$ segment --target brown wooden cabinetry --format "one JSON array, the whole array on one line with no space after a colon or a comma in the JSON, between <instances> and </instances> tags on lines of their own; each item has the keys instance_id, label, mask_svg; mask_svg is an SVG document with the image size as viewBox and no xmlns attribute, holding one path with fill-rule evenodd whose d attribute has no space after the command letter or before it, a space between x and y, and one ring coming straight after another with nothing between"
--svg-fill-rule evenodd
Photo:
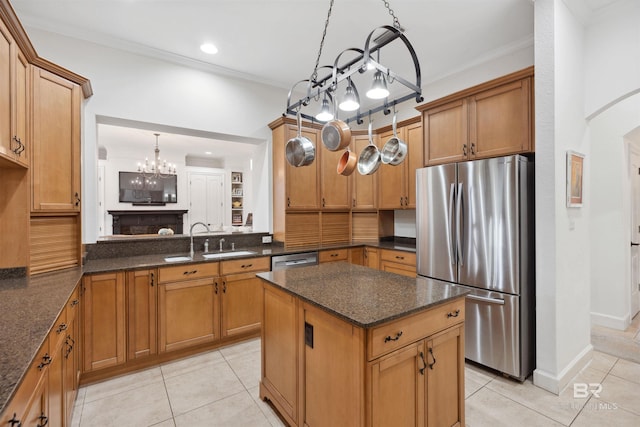
<instances>
[{"instance_id":1,"label":"brown wooden cabinetry","mask_svg":"<svg viewBox=\"0 0 640 427\"><path fill-rule=\"evenodd\" d=\"M262 285L260 279L256 278L256 273L270 270L270 256L249 259L221 261L222 284L221 313L221 337L231 337L237 335L260 332L262 317Z\"/></svg>"},{"instance_id":2,"label":"brown wooden cabinetry","mask_svg":"<svg viewBox=\"0 0 640 427\"><path fill-rule=\"evenodd\" d=\"M416 277L416 254L414 253L402 251L386 249L380 249L380 270L391 272L411 277Z\"/></svg>"},{"instance_id":3,"label":"brown wooden cabinetry","mask_svg":"<svg viewBox=\"0 0 640 427\"><path fill-rule=\"evenodd\" d=\"M415 208L416 204L415 173L416 169L424 166L423 149L422 123L418 120L397 128L397 136L407 145L407 155L403 162L398 165L382 164L379 169L378 188L378 209L396 209ZM392 136L394 131L390 130L379 135L379 146L381 149Z\"/></svg>"},{"instance_id":4,"label":"brown wooden cabinetry","mask_svg":"<svg viewBox=\"0 0 640 427\"><path fill-rule=\"evenodd\" d=\"M323 250L319 252L319 263L331 262L344 261L348 261L349 257L349 249L343 248L344 249Z\"/></svg>"},{"instance_id":5,"label":"brown wooden cabinetry","mask_svg":"<svg viewBox=\"0 0 640 427\"><path fill-rule=\"evenodd\" d=\"M212 342L220 339L220 326L219 295L221 291L219 281L219 262L159 268L158 316L159 322L159 349L160 353Z\"/></svg>"},{"instance_id":6,"label":"brown wooden cabinetry","mask_svg":"<svg viewBox=\"0 0 640 427\"><path fill-rule=\"evenodd\" d=\"M0 101L0 164L11 167L21 166L28 167L29 163L30 144L28 140L27 129L27 120L29 93L29 64L6 26L0 20L0 85L3 95Z\"/></svg>"},{"instance_id":7,"label":"brown wooden cabinetry","mask_svg":"<svg viewBox=\"0 0 640 427\"><path fill-rule=\"evenodd\" d=\"M286 208L294 210L297 209L317 209L321 206L319 200L320 179L318 171L318 165L320 162L320 137L317 129L303 127L301 134L312 142L315 148L315 159L310 165L298 167L294 167L287 162L284 148L288 140L297 136L297 127L290 125L285 125L285 138L281 141L274 140L274 157L276 150L276 144L283 147L277 150L283 157L285 167L286 197Z\"/></svg>"},{"instance_id":8,"label":"brown wooden cabinetry","mask_svg":"<svg viewBox=\"0 0 640 427\"><path fill-rule=\"evenodd\" d=\"M533 68L529 68L471 88L419 107L423 117L425 156L425 165L430 165L521 153L533 152Z\"/></svg>"},{"instance_id":9,"label":"brown wooden cabinetry","mask_svg":"<svg viewBox=\"0 0 640 427\"><path fill-rule=\"evenodd\" d=\"M126 276L127 310L128 314L127 329L127 359L132 360L150 356L157 353L157 288L157 273L156 269L146 270L127 271Z\"/></svg>"},{"instance_id":10,"label":"brown wooden cabinetry","mask_svg":"<svg viewBox=\"0 0 640 427\"><path fill-rule=\"evenodd\" d=\"M370 268L379 269L379 253L377 248L365 247L364 250L364 265Z\"/></svg>"},{"instance_id":11,"label":"brown wooden cabinetry","mask_svg":"<svg viewBox=\"0 0 640 427\"><path fill-rule=\"evenodd\" d=\"M83 311L83 372L88 372L123 364L125 360L126 335L125 324L125 280L123 272L90 275L83 277L83 292L82 297Z\"/></svg>"},{"instance_id":12,"label":"brown wooden cabinetry","mask_svg":"<svg viewBox=\"0 0 640 427\"><path fill-rule=\"evenodd\" d=\"M324 147L320 139L318 139L317 149L322 153L316 153L320 160L320 203L322 209L349 209L351 204L351 192L350 177L342 175L337 172L337 166L344 151L330 151Z\"/></svg>"}]
</instances>

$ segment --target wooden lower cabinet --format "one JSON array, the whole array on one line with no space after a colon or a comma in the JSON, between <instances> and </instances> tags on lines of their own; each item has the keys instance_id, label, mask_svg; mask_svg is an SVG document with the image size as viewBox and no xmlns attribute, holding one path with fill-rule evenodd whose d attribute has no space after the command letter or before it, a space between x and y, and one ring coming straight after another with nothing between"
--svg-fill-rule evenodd
<instances>
[{"instance_id":1,"label":"wooden lower cabinet","mask_svg":"<svg viewBox=\"0 0 640 427\"><path fill-rule=\"evenodd\" d=\"M416 254L414 253L402 251L385 249L380 249L380 270L403 275L410 277L416 277Z\"/></svg>"},{"instance_id":2,"label":"wooden lower cabinet","mask_svg":"<svg viewBox=\"0 0 640 427\"><path fill-rule=\"evenodd\" d=\"M79 289L76 288L66 304L26 373L12 400L0 418L0 425L23 426L66 426L70 424L73 407L78 388L79 372L79 360L77 347L80 343L78 328L77 314L79 307Z\"/></svg>"},{"instance_id":3,"label":"wooden lower cabinet","mask_svg":"<svg viewBox=\"0 0 640 427\"><path fill-rule=\"evenodd\" d=\"M348 259L349 263L359 265L365 265L364 262L364 248L362 247L359 247L355 248L350 248L349 251Z\"/></svg>"},{"instance_id":4,"label":"wooden lower cabinet","mask_svg":"<svg viewBox=\"0 0 640 427\"><path fill-rule=\"evenodd\" d=\"M379 253L377 248L365 247L364 250L364 265L370 268L379 269Z\"/></svg>"},{"instance_id":5,"label":"wooden lower cabinet","mask_svg":"<svg viewBox=\"0 0 640 427\"><path fill-rule=\"evenodd\" d=\"M325 250L319 251L319 262L322 263L329 262L348 261L349 257L349 249L343 248L345 249L341 249Z\"/></svg>"},{"instance_id":6,"label":"wooden lower cabinet","mask_svg":"<svg viewBox=\"0 0 640 427\"><path fill-rule=\"evenodd\" d=\"M256 277L254 273L244 273L225 276L222 279L221 316L221 331L222 337L228 337L253 332L259 332L261 323L262 313L262 303L261 280Z\"/></svg>"},{"instance_id":7,"label":"wooden lower cabinet","mask_svg":"<svg viewBox=\"0 0 640 427\"><path fill-rule=\"evenodd\" d=\"M83 373L119 365L125 362L126 333L125 326L125 281L124 272L89 275L83 278L83 293L82 297L83 311Z\"/></svg>"},{"instance_id":8,"label":"wooden lower cabinet","mask_svg":"<svg viewBox=\"0 0 640 427\"><path fill-rule=\"evenodd\" d=\"M156 269L146 270L127 271L126 276L127 310L128 317L127 324L127 360L139 359L157 354L157 282L157 273Z\"/></svg>"},{"instance_id":9,"label":"wooden lower cabinet","mask_svg":"<svg viewBox=\"0 0 640 427\"><path fill-rule=\"evenodd\" d=\"M319 426L336 425L389 427L408 426L447 427L464 425L464 298L371 328L359 328L264 281L264 308L262 338L262 371L260 389L260 397L271 402L289 425L296 426Z\"/></svg>"}]
</instances>

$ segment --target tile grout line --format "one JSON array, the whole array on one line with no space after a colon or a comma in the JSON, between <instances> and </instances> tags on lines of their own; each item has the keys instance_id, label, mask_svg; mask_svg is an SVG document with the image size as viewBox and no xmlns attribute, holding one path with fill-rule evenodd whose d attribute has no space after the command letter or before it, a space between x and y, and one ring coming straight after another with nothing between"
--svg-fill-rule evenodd
<instances>
[{"instance_id":1,"label":"tile grout line","mask_svg":"<svg viewBox=\"0 0 640 427\"><path fill-rule=\"evenodd\" d=\"M162 378L162 382L164 387L168 402L171 413L171 418L173 422L174 427L176 426L175 414L174 413L173 406L172 406L166 383L166 381L164 373L162 369L162 365L159 366Z\"/></svg>"}]
</instances>

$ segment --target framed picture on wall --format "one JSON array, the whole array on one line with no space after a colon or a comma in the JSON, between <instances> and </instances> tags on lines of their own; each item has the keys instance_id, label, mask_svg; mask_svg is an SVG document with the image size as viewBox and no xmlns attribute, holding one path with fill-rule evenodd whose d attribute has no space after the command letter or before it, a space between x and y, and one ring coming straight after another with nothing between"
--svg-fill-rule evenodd
<instances>
[{"instance_id":1,"label":"framed picture on wall","mask_svg":"<svg viewBox=\"0 0 640 427\"><path fill-rule=\"evenodd\" d=\"M567 207L581 207L583 202L583 176L584 154L583 154L569 150L567 153Z\"/></svg>"}]
</instances>

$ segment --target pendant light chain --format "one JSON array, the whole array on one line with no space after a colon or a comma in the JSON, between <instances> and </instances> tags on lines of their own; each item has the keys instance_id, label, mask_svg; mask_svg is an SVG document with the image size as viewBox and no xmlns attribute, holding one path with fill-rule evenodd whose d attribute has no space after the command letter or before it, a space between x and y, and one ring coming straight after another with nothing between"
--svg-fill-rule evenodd
<instances>
[{"instance_id":1,"label":"pendant light chain","mask_svg":"<svg viewBox=\"0 0 640 427\"><path fill-rule=\"evenodd\" d=\"M326 20L318 53L313 73L310 80L314 83L317 78L317 72L322 51L330 18L334 1L335 0L331 0Z\"/></svg>"},{"instance_id":2,"label":"pendant light chain","mask_svg":"<svg viewBox=\"0 0 640 427\"><path fill-rule=\"evenodd\" d=\"M393 10L393 9L390 8L390 3L386 0L382 0L382 1L387 9L389 14L393 17L393 27L401 31L401 27L399 23L399 21Z\"/></svg>"}]
</instances>

